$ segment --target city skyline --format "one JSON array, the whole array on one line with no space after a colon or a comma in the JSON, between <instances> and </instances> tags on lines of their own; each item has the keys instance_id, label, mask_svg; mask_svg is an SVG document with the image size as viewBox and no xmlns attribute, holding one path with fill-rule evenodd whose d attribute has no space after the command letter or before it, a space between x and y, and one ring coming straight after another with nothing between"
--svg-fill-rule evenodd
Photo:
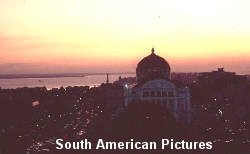
<instances>
[{"instance_id":1,"label":"city skyline","mask_svg":"<svg viewBox=\"0 0 250 154\"><path fill-rule=\"evenodd\" d=\"M242 74L250 74L250 47L247 42L250 38L250 20L249 2L243 0L239 1L233 0L229 1L221 0L204 1L192 0L188 2L184 0L170 1L157 0L137 1L131 1L111 0L105 1L56 0L52 1L46 0L41 1L37 0L33 1L27 0L0 0L0 22L1 26L0 33L0 66L1 74L16 73L64 73L87 72L91 73L100 72L132 72L135 68L138 60L150 54L150 49L154 46L157 54L165 58L171 64L171 71L176 72L201 72L214 70L219 67L223 67L228 71L233 71Z\"/></svg>"}]
</instances>

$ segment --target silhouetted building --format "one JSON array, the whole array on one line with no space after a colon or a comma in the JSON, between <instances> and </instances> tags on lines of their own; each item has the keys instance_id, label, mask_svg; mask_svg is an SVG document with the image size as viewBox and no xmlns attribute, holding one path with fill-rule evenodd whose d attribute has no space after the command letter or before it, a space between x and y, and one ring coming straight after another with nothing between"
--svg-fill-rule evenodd
<instances>
[{"instance_id":1,"label":"silhouetted building","mask_svg":"<svg viewBox=\"0 0 250 154\"><path fill-rule=\"evenodd\" d=\"M171 75L171 80L176 80L181 82L187 85L191 85L197 82L197 81L199 74L200 73L194 73L196 72L192 73L180 73L172 72Z\"/></svg>"},{"instance_id":2,"label":"silhouetted building","mask_svg":"<svg viewBox=\"0 0 250 154\"><path fill-rule=\"evenodd\" d=\"M243 83L245 84L247 81L247 77L243 75L236 75L236 73L234 72L228 72L224 71L224 68L218 68L218 70L210 72L208 72L200 73L199 77L198 78L198 82L202 84L212 85L217 84L217 85L220 84L221 86L226 85L228 86L229 85Z\"/></svg>"},{"instance_id":3,"label":"silhouetted building","mask_svg":"<svg viewBox=\"0 0 250 154\"><path fill-rule=\"evenodd\" d=\"M182 84L177 83L170 80L170 67L167 61L163 58L155 54L153 47L152 52L149 56L142 59L138 64L136 70L136 75L137 81L133 84L128 84L124 86L125 92L125 106L127 106L131 103L154 103L159 104L166 109L175 117L177 121L184 122L189 122L191 117L190 96L189 88Z\"/></svg>"},{"instance_id":4,"label":"silhouetted building","mask_svg":"<svg viewBox=\"0 0 250 154\"><path fill-rule=\"evenodd\" d=\"M210 111L212 115L217 116L217 115L213 113L221 112L220 118L231 119L236 121L248 119L245 117L249 117L250 105L249 106L250 92L250 88L246 76L242 75L238 75L234 72L227 72L222 68L218 68L218 70L210 72L200 73L197 84L194 90L193 98L199 98L192 102L197 103L208 104L203 106L205 109Z\"/></svg>"},{"instance_id":5,"label":"silhouetted building","mask_svg":"<svg viewBox=\"0 0 250 154\"><path fill-rule=\"evenodd\" d=\"M125 86L127 84L131 84L135 82L136 82L136 77L125 77L123 78L120 76L117 81L114 81L114 84L117 84L121 86Z\"/></svg>"}]
</instances>

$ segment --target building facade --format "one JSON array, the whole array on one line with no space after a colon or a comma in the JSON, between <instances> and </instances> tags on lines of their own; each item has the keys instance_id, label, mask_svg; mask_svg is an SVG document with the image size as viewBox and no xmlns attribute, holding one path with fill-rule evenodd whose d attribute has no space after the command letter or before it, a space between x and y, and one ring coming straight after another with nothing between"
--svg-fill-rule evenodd
<instances>
[{"instance_id":1,"label":"building facade","mask_svg":"<svg viewBox=\"0 0 250 154\"><path fill-rule=\"evenodd\" d=\"M182 84L175 81L171 81L170 72L170 67L167 61L163 58L155 54L154 47L152 53L148 56L142 59L138 64L136 70L136 77L137 81L135 83L124 86L125 96L125 107L132 103L151 103L160 104L163 108L168 110L175 118L178 122L190 122L191 120L190 92L188 87Z\"/></svg>"}]
</instances>

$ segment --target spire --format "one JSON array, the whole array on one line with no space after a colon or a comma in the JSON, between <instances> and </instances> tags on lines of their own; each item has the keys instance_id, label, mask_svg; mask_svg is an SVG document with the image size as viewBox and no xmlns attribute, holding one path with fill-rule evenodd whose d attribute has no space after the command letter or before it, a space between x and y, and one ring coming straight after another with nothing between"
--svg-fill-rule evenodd
<instances>
[{"instance_id":1,"label":"spire","mask_svg":"<svg viewBox=\"0 0 250 154\"><path fill-rule=\"evenodd\" d=\"M107 76L106 83L109 83L109 74L107 72Z\"/></svg>"},{"instance_id":2,"label":"spire","mask_svg":"<svg viewBox=\"0 0 250 154\"><path fill-rule=\"evenodd\" d=\"M154 46L151 50L151 51L153 55L155 50L154 49Z\"/></svg>"}]
</instances>

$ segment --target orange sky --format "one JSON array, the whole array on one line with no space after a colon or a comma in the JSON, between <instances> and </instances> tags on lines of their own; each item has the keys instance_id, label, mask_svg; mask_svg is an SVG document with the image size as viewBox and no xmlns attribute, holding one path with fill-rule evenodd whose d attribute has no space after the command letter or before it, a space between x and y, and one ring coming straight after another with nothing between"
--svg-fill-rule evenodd
<instances>
[{"instance_id":1,"label":"orange sky","mask_svg":"<svg viewBox=\"0 0 250 154\"><path fill-rule=\"evenodd\" d=\"M172 1L160 0L79 0L0 0L0 67L1 73L36 73L81 72L108 72L135 71L136 64L140 59L149 54L153 44L155 47L156 53L165 58L170 64L174 72L209 71L224 66L226 70L233 71L240 73L250 73L250 1L246 0L211 0L207 1L199 0L176 0Z\"/></svg>"}]
</instances>

